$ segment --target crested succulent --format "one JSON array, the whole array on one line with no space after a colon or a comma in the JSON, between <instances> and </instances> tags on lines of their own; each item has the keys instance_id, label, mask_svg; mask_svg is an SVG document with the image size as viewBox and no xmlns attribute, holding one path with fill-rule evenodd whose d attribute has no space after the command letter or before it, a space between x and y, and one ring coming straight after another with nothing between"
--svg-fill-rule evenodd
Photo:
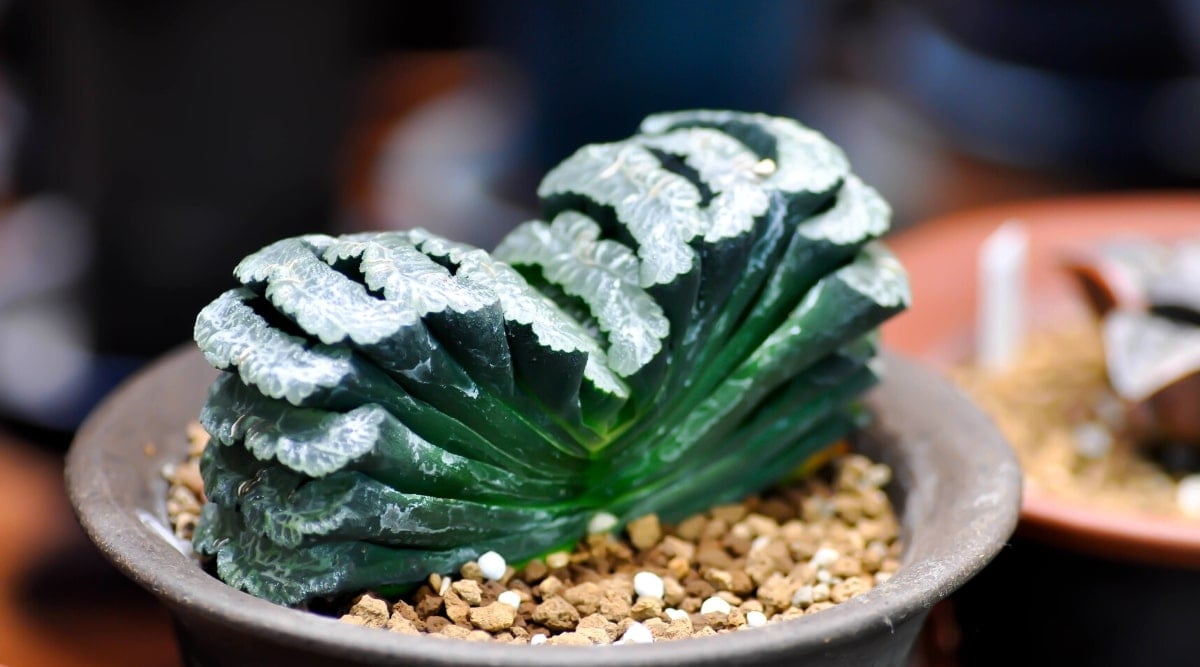
<instances>
[{"instance_id":1,"label":"crested succulent","mask_svg":"<svg viewBox=\"0 0 1200 667\"><path fill-rule=\"evenodd\" d=\"M875 327L908 305L907 279L897 261L875 240L888 228L890 210L878 194L851 173L842 151L820 135L788 119L732 112L690 111L650 116L629 140L583 147L547 174L539 187L543 218L520 225L490 253L419 230L290 238L245 257L234 272L241 286L224 293L198 315L194 337L210 364L224 372L212 386L200 419L213 438L201 461L207 499L194 541L198 553L215 558L218 576L233 586L279 603L296 604L318 596L421 581L431 572L448 572L489 549L516 563L573 544L599 516L614 526L652 511L669 520L760 490L844 435L865 418L855 399L877 379Z\"/></svg>"}]
</instances>

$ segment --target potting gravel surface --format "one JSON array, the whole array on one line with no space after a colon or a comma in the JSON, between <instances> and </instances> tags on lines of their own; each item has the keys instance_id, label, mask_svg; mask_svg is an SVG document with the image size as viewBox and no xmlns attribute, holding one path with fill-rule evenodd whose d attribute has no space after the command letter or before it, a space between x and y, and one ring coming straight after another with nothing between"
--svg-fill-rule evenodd
<instances>
[{"instance_id":1,"label":"potting gravel surface","mask_svg":"<svg viewBox=\"0 0 1200 667\"><path fill-rule=\"evenodd\" d=\"M856 596L889 579L900 565L899 523L883 489L891 479L891 469L841 448L819 471L740 503L716 507L671 526L651 514L631 522L622 534L591 534L571 551L555 552L515 570L489 558L467 564L454 576L433 575L412 594L400 599L388 599L366 591L340 610L342 622L406 634L523 644L584 645L662 641L739 631L819 612ZM208 436L198 424L189 427L190 459L165 471L171 482L167 509L178 536L189 540L204 496L196 463Z\"/></svg>"},{"instance_id":2,"label":"potting gravel surface","mask_svg":"<svg viewBox=\"0 0 1200 667\"><path fill-rule=\"evenodd\" d=\"M1017 452L1028 486L1059 497L1110 510L1180 516L1200 512L1200 508L1190 508L1179 486L1180 476L1172 476L1126 433L1125 407L1107 384L1103 345L1098 325L1080 323L1032 334L1020 354L1004 370L996 371L971 366L954 369L954 378L995 421Z\"/></svg>"}]
</instances>

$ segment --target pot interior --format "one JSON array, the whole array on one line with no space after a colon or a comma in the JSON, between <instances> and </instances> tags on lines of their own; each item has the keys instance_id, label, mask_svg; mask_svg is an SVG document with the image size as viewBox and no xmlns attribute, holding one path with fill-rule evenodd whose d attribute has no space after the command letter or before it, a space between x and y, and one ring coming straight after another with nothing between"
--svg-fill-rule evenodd
<instances>
[{"instance_id":1,"label":"pot interior","mask_svg":"<svg viewBox=\"0 0 1200 667\"><path fill-rule=\"evenodd\" d=\"M855 440L859 451L892 467L895 476L888 490L901 521L906 548L900 571L892 579L851 601L808 617L714 638L622 647L618 650L547 647L487 646L487 664L524 666L567 661L575 665L672 664L786 663L801 656L841 656L852 664L904 664L928 608L964 583L994 557L1015 527L1020 496L1020 475L1015 458L991 422L947 382L901 358L888 354L885 380L867 399L876 419ZM273 658L285 661L323 655L348 664L461 664L480 660L478 645L353 627L315 614L281 607L236 591L204 572L167 528L163 466L184 460L186 450L185 424L195 419L215 373L190 346L165 357L119 389L102 404L81 429L68 457L68 488L78 517L93 541L123 572L161 598L175 616L182 643L194 664L218 664L240 645L257 646L267 654L238 657L239 664ZM195 655L214 650L207 660Z\"/></svg>"}]
</instances>

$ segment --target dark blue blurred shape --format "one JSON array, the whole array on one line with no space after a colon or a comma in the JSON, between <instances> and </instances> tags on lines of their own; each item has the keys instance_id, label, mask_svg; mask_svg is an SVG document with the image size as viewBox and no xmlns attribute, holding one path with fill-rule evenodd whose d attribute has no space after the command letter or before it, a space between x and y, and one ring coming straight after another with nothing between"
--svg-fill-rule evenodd
<instances>
[{"instance_id":1,"label":"dark blue blurred shape","mask_svg":"<svg viewBox=\"0 0 1200 667\"><path fill-rule=\"evenodd\" d=\"M587 142L615 140L631 133L643 117L655 111L690 108L725 108L783 114L797 86L822 63L820 53L832 3L824 1L748 0L721 3L708 0L626 0L559 2L552 0L521 0L490 4L480 16L488 40L516 59L531 78L535 108L530 163L539 173Z\"/></svg>"},{"instance_id":2,"label":"dark blue blurred shape","mask_svg":"<svg viewBox=\"0 0 1200 667\"><path fill-rule=\"evenodd\" d=\"M1200 114L1200 4L1191 0L1138 2L1057 0L972 0L968 2L932 1L880 5L859 69L871 79L913 105L959 145L982 157L1013 165L1068 169L1121 181L1124 186L1159 185L1176 179L1200 177L1200 135L1194 119Z\"/></svg>"}]
</instances>

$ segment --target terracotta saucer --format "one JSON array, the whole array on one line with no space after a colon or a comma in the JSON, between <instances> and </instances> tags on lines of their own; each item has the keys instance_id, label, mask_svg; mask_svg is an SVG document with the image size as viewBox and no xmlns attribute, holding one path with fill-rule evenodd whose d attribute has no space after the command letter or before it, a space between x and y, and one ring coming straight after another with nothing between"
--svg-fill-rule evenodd
<instances>
[{"instance_id":1,"label":"terracotta saucer","mask_svg":"<svg viewBox=\"0 0 1200 667\"><path fill-rule=\"evenodd\" d=\"M1022 220L1029 234L1028 327L1035 329L1086 317L1086 307L1060 263L1063 252L1101 240L1124 236L1149 236L1163 239L1200 234L1200 193L1167 193L1093 196L1039 200L986 207L940 217L893 236L888 242L910 272L915 306L885 326L884 341L894 349L943 368L970 357L974 330L977 286L976 257L981 242L1005 220ZM1103 510L1045 493L1026 484L1019 533L1037 540L1085 553L1150 564L1200 568L1200 521Z\"/></svg>"}]
</instances>

